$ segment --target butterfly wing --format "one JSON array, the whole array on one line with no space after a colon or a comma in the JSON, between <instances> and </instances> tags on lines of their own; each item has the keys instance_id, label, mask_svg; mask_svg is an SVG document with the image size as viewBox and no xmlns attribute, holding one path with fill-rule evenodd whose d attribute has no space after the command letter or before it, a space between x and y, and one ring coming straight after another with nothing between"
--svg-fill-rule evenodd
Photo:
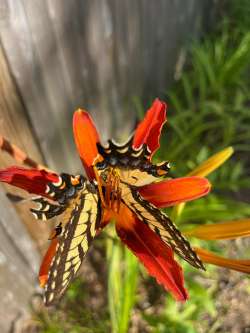
<instances>
[{"instance_id":1,"label":"butterfly wing","mask_svg":"<svg viewBox=\"0 0 250 333\"><path fill-rule=\"evenodd\" d=\"M78 196L69 206L61 218L67 219L61 235L58 239L58 243L55 255L50 266L47 282L45 286L45 304L50 305L57 302L62 296L66 290L69 284L76 274L79 269L85 255L89 248L92 241L96 234L97 229L99 225L101 217L100 204L96 193L91 193L86 187L79 191Z\"/></svg>"},{"instance_id":2,"label":"butterfly wing","mask_svg":"<svg viewBox=\"0 0 250 333\"><path fill-rule=\"evenodd\" d=\"M195 252L191 247L189 243L173 223L168 216L161 211L156 207L147 201L143 199L136 189L132 187L127 184L121 184L122 188L122 199L125 204L134 212L139 219L149 226L149 228L159 235L163 242L167 243L174 251L177 254L192 265L193 267L204 269L204 267L201 261L198 257Z\"/></svg>"},{"instance_id":3,"label":"butterfly wing","mask_svg":"<svg viewBox=\"0 0 250 333\"><path fill-rule=\"evenodd\" d=\"M89 187L91 185L87 182L86 178L80 175L75 176L68 174L64 173L58 176L58 181L55 183L47 183L46 193L49 199L49 200L42 197L38 197L32 200L32 201L38 205L36 208L30 209L35 218L45 221L52 218L62 214L70 205L78 195L79 191L86 187L86 183Z\"/></svg>"},{"instance_id":4,"label":"butterfly wing","mask_svg":"<svg viewBox=\"0 0 250 333\"><path fill-rule=\"evenodd\" d=\"M139 187L149 184L157 180L158 177L166 176L170 168L169 162L163 162L156 164L151 164L150 157L151 153L148 148L145 144L137 149L135 149L132 144L133 138L132 136L126 143L119 145L115 141L111 140L108 141L108 145L104 146L99 143L97 144L98 150L100 154L104 159L103 161L96 163L96 168L102 173L105 169L107 170L110 168L116 168L119 172L119 178L128 184Z\"/></svg>"}]
</instances>

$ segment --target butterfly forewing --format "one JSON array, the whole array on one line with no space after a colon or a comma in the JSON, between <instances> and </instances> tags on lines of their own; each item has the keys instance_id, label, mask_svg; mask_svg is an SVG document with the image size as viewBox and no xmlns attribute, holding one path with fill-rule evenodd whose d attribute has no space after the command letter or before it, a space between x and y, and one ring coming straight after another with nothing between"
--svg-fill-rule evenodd
<instances>
[{"instance_id":1,"label":"butterfly forewing","mask_svg":"<svg viewBox=\"0 0 250 333\"><path fill-rule=\"evenodd\" d=\"M49 272L48 279L45 289L45 304L50 305L57 302L62 296L67 289L68 285L75 276L92 241L96 234L96 231L99 225L101 216L99 199L96 194L89 192L87 188L80 190L77 197L69 206L62 217L67 219L61 235L58 239L58 244L55 255L52 261Z\"/></svg>"},{"instance_id":2,"label":"butterfly forewing","mask_svg":"<svg viewBox=\"0 0 250 333\"><path fill-rule=\"evenodd\" d=\"M122 199L125 204L135 213L137 217L149 226L149 228L159 235L160 238L172 248L175 252L177 254L188 262L194 267L204 269L204 267L201 261L196 254L192 249L189 243L176 227L167 215L162 212L156 207L142 198L142 197L135 188L132 187L127 184L123 183L122 185L123 189Z\"/></svg>"},{"instance_id":3,"label":"butterfly forewing","mask_svg":"<svg viewBox=\"0 0 250 333\"><path fill-rule=\"evenodd\" d=\"M139 187L144 185L149 184L155 181L160 177L166 175L170 167L169 162L164 162L156 164L152 164L150 160L150 151L146 144L143 145L137 149L132 146L132 138L124 144L120 145L116 143L113 140L109 140L108 145L104 146L98 143L98 150L100 154L104 157L104 160L96 164L96 168L102 173L105 169L106 170L110 171L110 169L114 168L118 171L120 179L128 184Z\"/></svg>"}]
</instances>

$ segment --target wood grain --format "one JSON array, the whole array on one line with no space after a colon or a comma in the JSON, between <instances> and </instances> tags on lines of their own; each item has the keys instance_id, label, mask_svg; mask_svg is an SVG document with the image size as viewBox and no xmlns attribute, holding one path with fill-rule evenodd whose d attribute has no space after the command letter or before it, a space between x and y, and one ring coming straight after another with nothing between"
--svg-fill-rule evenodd
<instances>
[{"instance_id":1,"label":"wood grain","mask_svg":"<svg viewBox=\"0 0 250 333\"><path fill-rule=\"evenodd\" d=\"M103 138L111 136L124 139L133 128L136 118L135 97L148 100L157 96L165 98L164 94L168 84L172 80L178 58L185 42L199 30L206 4L211 1L188 0L157 0L157 6L154 1L144 0L83 0L73 0L69 1L51 0L1 0L0 36L12 70L29 115L31 122L49 166L58 171L83 172L73 141L71 120L74 110L79 107L88 109L96 121Z\"/></svg>"},{"instance_id":2,"label":"wood grain","mask_svg":"<svg viewBox=\"0 0 250 333\"><path fill-rule=\"evenodd\" d=\"M6 197L2 186L0 186L0 208L1 212L0 221L0 294L1 301L0 304L0 332L9 332L11 324L21 317L25 317L27 314L27 307L30 297L34 292L37 281L38 263L40 257L35 246L31 241L26 229L20 221L20 219L15 210Z\"/></svg>"},{"instance_id":3,"label":"wood grain","mask_svg":"<svg viewBox=\"0 0 250 333\"><path fill-rule=\"evenodd\" d=\"M25 113L25 109L20 96L11 76L2 48L0 46L0 128L0 133L18 146L40 163L43 161L33 133L30 128L30 125ZM33 218L28 209L28 205L22 204L17 204L16 208L23 222L26 226L28 231L32 238L36 243L40 251L44 251L47 246L47 242L50 226L43 223L39 223ZM1 168L17 164L13 159L9 157L6 153L0 152L0 166ZM10 192L22 195L27 196L25 192L7 185L4 187Z\"/></svg>"}]
</instances>

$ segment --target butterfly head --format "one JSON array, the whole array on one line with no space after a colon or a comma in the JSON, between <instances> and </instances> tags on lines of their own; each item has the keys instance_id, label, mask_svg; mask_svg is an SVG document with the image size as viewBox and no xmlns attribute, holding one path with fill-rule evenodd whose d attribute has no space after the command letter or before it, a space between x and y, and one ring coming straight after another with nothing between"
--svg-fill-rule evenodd
<instances>
[{"instance_id":1,"label":"butterfly head","mask_svg":"<svg viewBox=\"0 0 250 333\"><path fill-rule=\"evenodd\" d=\"M154 182L159 177L166 176L170 168L169 162L164 162L156 164L151 163L149 148L145 145L140 146L142 147L136 149L132 146L132 142L130 141L122 145L119 145L113 141L111 139L106 146L98 144L98 150L101 158L95 164L98 173L104 183L109 182L111 178L118 177L121 181L134 186L142 186Z\"/></svg>"}]
</instances>

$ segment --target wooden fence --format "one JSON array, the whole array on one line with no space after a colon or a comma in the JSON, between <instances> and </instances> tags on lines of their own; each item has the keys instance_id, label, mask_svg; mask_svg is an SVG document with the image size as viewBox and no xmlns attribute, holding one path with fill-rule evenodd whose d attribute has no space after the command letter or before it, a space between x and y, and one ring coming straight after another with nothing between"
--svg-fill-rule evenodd
<instances>
[{"instance_id":1,"label":"wooden fence","mask_svg":"<svg viewBox=\"0 0 250 333\"><path fill-rule=\"evenodd\" d=\"M68 1L56 0L1 0L0 5L0 133L16 144L39 162L47 163L49 167L59 172L83 172L73 141L71 123L73 111L79 107L86 107L95 118L103 139L112 134L116 137L123 137L132 129L136 116L134 97L148 100L156 96L162 96L173 76L183 45L200 31L204 14L213 1L187 0L136 0L72 0ZM0 237L0 332L9 332L17 319L25 313L28 300L34 289L39 257L47 243L49 229L48 224L36 222L29 214L26 206L14 205L9 202L5 195L6 186L1 186L0 191L1 230ZM0 168L14 163L5 155L0 153Z\"/></svg>"}]
</instances>

